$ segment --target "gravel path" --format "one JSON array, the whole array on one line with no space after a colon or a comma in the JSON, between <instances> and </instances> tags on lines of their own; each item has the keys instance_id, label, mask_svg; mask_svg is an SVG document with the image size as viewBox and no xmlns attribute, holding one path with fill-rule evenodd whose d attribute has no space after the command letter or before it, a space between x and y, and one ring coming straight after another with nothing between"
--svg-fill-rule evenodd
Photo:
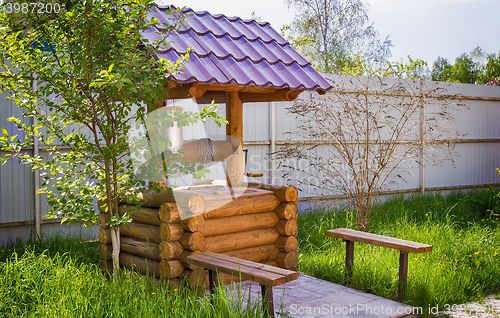
<instances>
[{"instance_id":1,"label":"gravel path","mask_svg":"<svg viewBox=\"0 0 500 318\"><path fill-rule=\"evenodd\" d=\"M500 294L498 295L491 295L485 298L483 302L479 303L475 302L471 303L456 305L452 306L449 311L445 311L444 314L448 315L453 318L500 318Z\"/></svg>"}]
</instances>

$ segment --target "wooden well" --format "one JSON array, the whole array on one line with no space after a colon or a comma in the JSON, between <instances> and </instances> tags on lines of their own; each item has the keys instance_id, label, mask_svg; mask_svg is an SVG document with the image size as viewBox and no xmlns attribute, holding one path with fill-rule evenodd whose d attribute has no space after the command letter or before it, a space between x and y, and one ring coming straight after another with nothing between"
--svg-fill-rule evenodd
<instances>
[{"instance_id":1,"label":"wooden well","mask_svg":"<svg viewBox=\"0 0 500 318\"><path fill-rule=\"evenodd\" d=\"M226 140L213 143L216 153L212 158L216 161L224 161L227 177L227 187L233 191L231 199L220 205L222 194L205 192L215 189L187 189L183 194L182 203L169 192L148 192L143 194L141 207L136 211L124 201L120 207L122 212L132 212L133 222L121 228L121 243L120 264L168 280L175 286L179 283L179 277L186 276L192 284L204 284L207 276L203 269L188 265L182 260L187 254L199 251L210 251L289 269L297 269L297 208L298 196L297 189L291 185L281 187L258 184L245 185L245 168L243 149L243 103L257 102L294 101L303 91L314 91L322 95L333 86L290 46L269 24L211 15L205 12L197 12L187 8L181 11L189 13L182 17L183 32L170 32L164 40L186 39L159 52L158 56L170 60L180 58L180 54L189 51L192 57L184 63L182 72L168 75L163 98L156 103L156 107L166 107L165 100L194 99L199 105L213 102L226 105ZM107 220L102 219L100 233L100 252L106 266L111 262L111 243ZM160 7L151 14L163 22L172 14L165 11L167 7ZM198 154L190 152L188 144L183 143L184 159L199 158ZM179 210L191 209L194 216L181 221ZM143 33L147 40L156 41L155 34L163 31L158 29ZM206 25L218 25L218 28L202 28L200 21L206 21ZM182 47L186 43L197 43L197 49ZM219 42L222 37L228 41L222 50ZM259 174L253 173L246 176L254 177ZM225 277L229 281L235 278Z\"/></svg>"},{"instance_id":2,"label":"wooden well","mask_svg":"<svg viewBox=\"0 0 500 318\"><path fill-rule=\"evenodd\" d=\"M210 196L205 192L201 202L199 191L193 190L193 198L199 209L202 204L206 212L184 220L180 219L179 209L170 192L147 192L142 197L142 207L137 207L123 203L119 206L121 212L130 214L133 221L121 228L121 241L120 262L123 266L167 280L174 286L178 285L182 276L186 276L189 282L194 285L208 285L208 274L201 268L185 264L182 259L190 253L197 251L211 251L252 261L290 269L296 269L298 258L297 223L297 189L292 186L277 187L259 184L250 184L250 188L235 188L238 197L227 204L220 206L218 195ZM109 231L104 222L99 233L100 253L104 266L111 268L111 241ZM222 276L223 281L236 281L238 277ZM209 206L217 206L214 210Z\"/></svg>"}]
</instances>

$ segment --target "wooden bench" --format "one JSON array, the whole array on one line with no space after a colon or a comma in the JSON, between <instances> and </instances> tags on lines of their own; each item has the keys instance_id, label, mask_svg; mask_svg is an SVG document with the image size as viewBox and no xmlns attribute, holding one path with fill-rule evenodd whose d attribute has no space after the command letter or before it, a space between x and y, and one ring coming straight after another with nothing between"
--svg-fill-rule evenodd
<instances>
[{"instance_id":1,"label":"wooden bench","mask_svg":"<svg viewBox=\"0 0 500 318\"><path fill-rule=\"evenodd\" d=\"M297 272L259 263L254 262L211 252L195 252L185 258L185 262L205 268L209 270L209 276L210 292L214 292L217 282L216 272L220 272L239 277L245 280L250 280L260 284L264 311L267 311L271 317L274 317L274 308L272 287L280 285L287 282L292 281L298 278Z\"/></svg>"},{"instance_id":2,"label":"wooden bench","mask_svg":"<svg viewBox=\"0 0 500 318\"><path fill-rule=\"evenodd\" d=\"M345 273L346 277L346 283L349 283L352 277L352 272L354 253L354 242L358 242L400 250L399 269L399 280L397 296L399 300L403 300L405 291L406 291L408 270L408 253L423 253L432 251L432 246L405 240L385 236L359 231L343 228L339 228L337 229L329 230L326 232L327 236L343 239L346 243L346 256L345 263L346 269Z\"/></svg>"}]
</instances>

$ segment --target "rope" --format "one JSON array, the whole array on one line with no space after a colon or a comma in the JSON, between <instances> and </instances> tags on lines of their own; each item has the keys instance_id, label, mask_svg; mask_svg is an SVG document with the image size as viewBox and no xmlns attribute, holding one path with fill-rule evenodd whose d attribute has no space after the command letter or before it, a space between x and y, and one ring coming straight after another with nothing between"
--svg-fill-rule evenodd
<instances>
[{"instance_id":1,"label":"rope","mask_svg":"<svg viewBox=\"0 0 500 318\"><path fill-rule=\"evenodd\" d=\"M210 138L202 138L192 142L196 145L195 146L198 154L196 158L195 162L202 163L212 162L214 161L215 153L215 146L212 142Z\"/></svg>"}]
</instances>

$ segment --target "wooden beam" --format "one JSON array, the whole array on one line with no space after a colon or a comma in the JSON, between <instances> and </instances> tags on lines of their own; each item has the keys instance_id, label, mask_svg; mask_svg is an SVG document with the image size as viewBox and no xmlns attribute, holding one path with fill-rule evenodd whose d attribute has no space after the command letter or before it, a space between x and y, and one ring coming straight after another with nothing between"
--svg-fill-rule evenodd
<instances>
[{"instance_id":1,"label":"wooden beam","mask_svg":"<svg viewBox=\"0 0 500 318\"><path fill-rule=\"evenodd\" d=\"M244 164L244 158L242 149L243 135L243 104L238 92L228 92L227 95L228 102L226 105L226 119L228 123L226 126L226 134L231 137L231 141L233 145L234 153L227 159L227 171L231 180L231 184L235 186L243 184Z\"/></svg>"},{"instance_id":2,"label":"wooden beam","mask_svg":"<svg viewBox=\"0 0 500 318\"><path fill-rule=\"evenodd\" d=\"M243 132L243 104L239 96L239 92L228 92L228 103L226 106L226 119L229 122L226 127L226 134L237 139L238 139L239 144L242 144Z\"/></svg>"},{"instance_id":3,"label":"wooden beam","mask_svg":"<svg viewBox=\"0 0 500 318\"><path fill-rule=\"evenodd\" d=\"M251 86L245 86L230 84L202 84L198 83L178 85L176 82L169 81L166 86L165 99L179 99L196 98L196 102L200 104L208 104L213 101L216 103L228 103L229 101L227 92L240 92L240 100L243 102L259 102L282 101L294 101L302 91L296 90L280 89Z\"/></svg>"},{"instance_id":4,"label":"wooden beam","mask_svg":"<svg viewBox=\"0 0 500 318\"><path fill-rule=\"evenodd\" d=\"M199 98L203 96L208 90L210 86L209 85L194 83L189 89L189 95L194 98Z\"/></svg>"},{"instance_id":5,"label":"wooden beam","mask_svg":"<svg viewBox=\"0 0 500 318\"><path fill-rule=\"evenodd\" d=\"M196 90L214 91L235 92L241 92L264 93L269 93L274 92L278 89L271 87L267 87L247 86L232 84L206 84L196 83L192 86L196 86Z\"/></svg>"},{"instance_id":6,"label":"wooden beam","mask_svg":"<svg viewBox=\"0 0 500 318\"><path fill-rule=\"evenodd\" d=\"M167 87L165 93L165 99L188 99L193 97L190 95L190 91L191 85L181 85L183 86L173 87Z\"/></svg>"},{"instance_id":7,"label":"wooden beam","mask_svg":"<svg viewBox=\"0 0 500 318\"><path fill-rule=\"evenodd\" d=\"M158 108L165 107L166 105L166 104L165 100L160 100L156 102L155 105Z\"/></svg>"},{"instance_id":8,"label":"wooden beam","mask_svg":"<svg viewBox=\"0 0 500 318\"><path fill-rule=\"evenodd\" d=\"M292 101L296 99L302 91L288 90L277 90L279 91L268 93L258 93L240 92L240 97L243 103L254 102L262 102L285 101ZM201 97L196 99L197 104L208 104L213 101L218 104L224 103L228 102L227 94L225 92L217 91L208 91Z\"/></svg>"},{"instance_id":9,"label":"wooden beam","mask_svg":"<svg viewBox=\"0 0 500 318\"><path fill-rule=\"evenodd\" d=\"M217 104L226 104L228 100L227 94L226 92L216 91L207 91L202 97L198 98L196 98L196 102L199 104L209 104L213 101Z\"/></svg>"},{"instance_id":10,"label":"wooden beam","mask_svg":"<svg viewBox=\"0 0 500 318\"><path fill-rule=\"evenodd\" d=\"M302 91L290 90L279 90L274 92L268 93L250 93L244 92L240 93L240 97L243 102L260 102L283 101L292 101L296 99Z\"/></svg>"}]
</instances>

